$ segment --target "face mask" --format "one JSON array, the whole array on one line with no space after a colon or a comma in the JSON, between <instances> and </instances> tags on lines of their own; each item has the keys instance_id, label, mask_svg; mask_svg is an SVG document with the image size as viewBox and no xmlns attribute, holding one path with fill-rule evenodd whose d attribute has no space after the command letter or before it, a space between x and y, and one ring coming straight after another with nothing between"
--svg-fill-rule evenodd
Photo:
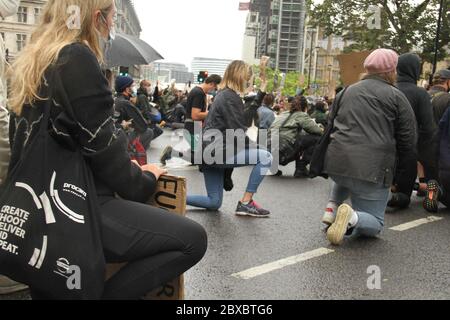
<instances>
[{"instance_id":1,"label":"face mask","mask_svg":"<svg viewBox=\"0 0 450 320\"><path fill-rule=\"evenodd\" d=\"M102 50L104 57L107 57L107 55L109 51L112 46L112 43L115 38L116 33L114 28L113 26L110 30L108 27L107 22L102 13L101 17L105 25L108 29L109 30L109 34L108 39L105 39L101 33L97 30L98 35L99 39L99 45L101 50Z\"/></svg>"},{"instance_id":2,"label":"face mask","mask_svg":"<svg viewBox=\"0 0 450 320\"><path fill-rule=\"evenodd\" d=\"M134 87L133 86L131 96L133 97L137 97L137 89L138 88Z\"/></svg>"},{"instance_id":3,"label":"face mask","mask_svg":"<svg viewBox=\"0 0 450 320\"><path fill-rule=\"evenodd\" d=\"M109 32L109 36L108 41L112 41L111 42L115 40L116 34L115 28L113 25L110 29L108 26L107 19L101 14L102 19L105 25Z\"/></svg>"},{"instance_id":4,"label":"face mask","mask_svg":"<svg viewBox=\"0 0 450 320\"><path fill-rule=\"evenodd\" d=\"M98 34L99 40L99 46L102 52L103 52L103 56L106 57L112 45L112 41L108 41L104 39L102 35L100 33Z\"/></svg>"}]
</instances>

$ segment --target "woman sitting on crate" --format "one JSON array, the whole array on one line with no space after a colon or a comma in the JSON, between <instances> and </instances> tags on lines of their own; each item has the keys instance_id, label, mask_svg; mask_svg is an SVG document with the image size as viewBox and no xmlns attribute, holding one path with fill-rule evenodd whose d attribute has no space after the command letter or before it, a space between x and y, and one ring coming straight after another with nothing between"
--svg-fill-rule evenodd
<instances>
[{"instance_id":1,"label":"woman sitting on crate","mask_svg":"<svg viewBox=\"0 0 450 320\"><path fill-rule=\"evenodd\" d=\"M11 138L12 154L10 169L12 171L27 147L27 141L32 141L42 125L47 126L53 137L63 145L71 145L81 149L94 176L98 198L102 245L107 262L129 262L126 266L105 283L103 299L139 299L152 290L184 273L198 262L206 252L207 238L204 229L196 223L181 216L169 214L165 211L146 204L154 194L158 178L166 172L157 166L149 165L140 167L132 162L127 152L127 138L123 132L116 129L113 120L113 101L112 94L101 67L108 42L113 38L116 13L115 0L49 0L45 7L42 19L24 50L13 65L12 86L10 106L13 111L12 122L19 126L12 126ZM51 115L49 123L39 123L46 97L39 97L42 90L53 92L54 98L51 102ZM66 24L67 9L74 6L79 7L81 27L69 28ZM33 298L46 298L38 288L31 288ZM43 77L50 69L55 76L51 78Z\"/></svg>"},{"instance_id":2,"label":"woman sitting on crate","mask_svg":"<svg viewBox=\"0 0 450 320\"><path fill-rule=\"evenodd\" d=\"M292 101L290 110L283 113L277 118L270 128L269 133L270 138L269 141L273 140L274 135L279 135L279 143L278 147L272 146L272 153L279 152L279 161L281 165L287 165L295 160L296 164L296 169L294 177L299 178L308 176L308 171L307 166L310 162L313 151L324 130L307 114L308 103L305 97L301 96L296 98ZM276 175L280 176L283 174L280 170Z\"/></svg>"}]
</instances>

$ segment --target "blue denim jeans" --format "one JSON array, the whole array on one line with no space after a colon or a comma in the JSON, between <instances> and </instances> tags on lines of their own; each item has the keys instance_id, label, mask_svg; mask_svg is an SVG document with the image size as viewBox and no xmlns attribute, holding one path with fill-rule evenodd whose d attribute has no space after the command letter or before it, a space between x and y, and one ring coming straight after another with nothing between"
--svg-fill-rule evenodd
<instances>
[{"instance_id":1,"label":"blue denim jeans","mask_svg":"<svg viewBox=\"0 0 450 320\"><path fill-rule=\"evenodd\" d=\"M330 201L334 202L339 206L347 199L351 200L352 207L358 215L359 220L350 237L358 236L375 237L380 234L384 227L384 218L390 191L389 189L380 184L376 184L352 178L339 176L330 176L333 181Z\"/></svg>"},{"instance_id":2,"label":"blue denim jeans","mask_svg":"<svg viewBox=\"0 0 450 320\"><path fill-rule=\"evenodd\" d=\"M246 191L250 193L256 193L260 184L271 167L272 163L272 156L268 151L259 149L247 149L238 153L234 158L226 161L227 164L211 166L204 166L203 173L208 196L200 196L196 195L187 197L187 205L210 210L219 210L222 206L224 186L224 169L242 167L252 165L251 160L256 160L256 164L250 176Z\"/></svg>"}]
</instances>

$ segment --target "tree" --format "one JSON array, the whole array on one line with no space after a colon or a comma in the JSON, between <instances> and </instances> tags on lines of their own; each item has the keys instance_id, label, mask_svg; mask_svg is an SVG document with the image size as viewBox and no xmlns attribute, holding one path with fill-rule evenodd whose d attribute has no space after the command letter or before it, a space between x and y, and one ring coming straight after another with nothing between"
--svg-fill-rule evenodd
<instances>
[{"instance_id":1,"label":"tree","mask_svg":"<svg viewBox=\"0 0 450 320\"><path fill-rule=\"evenodd\" d=\"M348 0L344 1L325 0L320 4L310 4L310 14L314 25L324 28L325 35L334 35L341 36L352 43L348 46L346 50L371 50L382 47L394 49L401 54L414 51L418 53L424 61L432 62L434 54L434 49L440 0ZM450 43L450 12L450 0L444 0L444 11L441 35L438 48L439 52L438 59L443 59L446 55L445 46Z\"/></svg>"},{"instance_id":2,"label":"tree","mask_svg":"<svg viewBox=\"0 0 450 320\"><path fill-rule=\"evenodd\" d=\"M283 89L281 93L285 96L289 95L290 96L294 96L297 91L300 73L296 72L290 72L286 74L286 78L285 83ZM267 92L273 92L278 90L282 77L280 72L268 67L266 69L266 74L268 81ZM253 69L254 74L257 75L255 82L255 86L259 87L261 83L258 77L259 73L260 67L255 65ZM276 86L274 82L276 73L278 76L278 83Z\"/></svg>"}]
</instances>

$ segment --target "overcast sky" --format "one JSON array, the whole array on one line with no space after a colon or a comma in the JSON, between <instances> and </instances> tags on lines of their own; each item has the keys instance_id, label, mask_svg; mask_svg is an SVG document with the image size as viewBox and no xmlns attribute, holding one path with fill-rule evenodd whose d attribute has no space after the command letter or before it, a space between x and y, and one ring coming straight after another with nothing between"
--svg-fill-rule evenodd
<instances>
[{"instance_id":1,"label":"overcast sky","mask_svg":"<svg viewBox=\"0 0 450 320\"><path fill-rule=\"evenodd\" d=\"M190 68L193 57L201 57L231 59L241 59L246 17L248 12L244 11L238 11L239 3L247 0L134 0L135 7L138 14L143 31L141 37L159 52L167 61L184 63Z\"/></svg>"}]
</instances>

